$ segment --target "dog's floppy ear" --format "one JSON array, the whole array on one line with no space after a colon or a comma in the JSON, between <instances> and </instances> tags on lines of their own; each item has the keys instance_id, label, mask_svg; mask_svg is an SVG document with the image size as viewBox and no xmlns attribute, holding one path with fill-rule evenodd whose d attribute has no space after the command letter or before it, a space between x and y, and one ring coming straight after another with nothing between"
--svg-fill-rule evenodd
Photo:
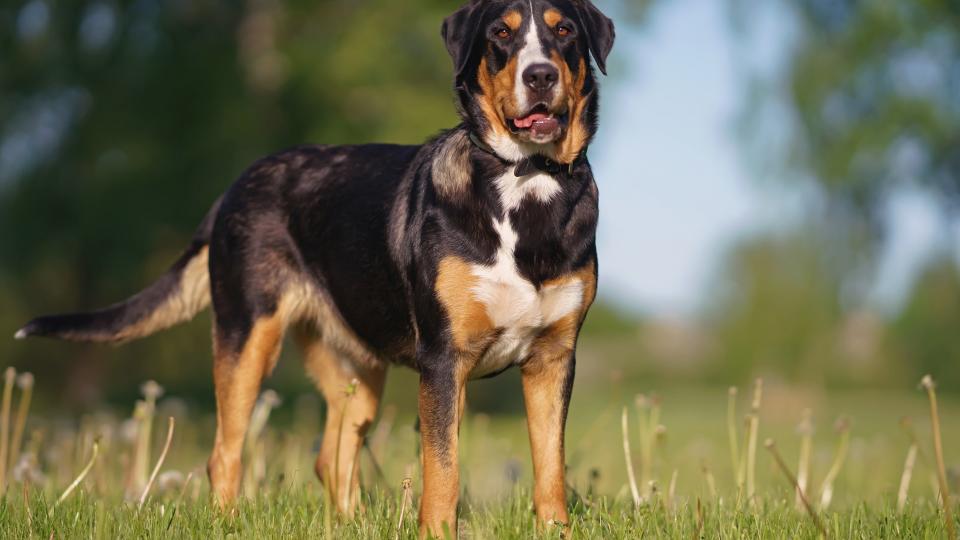
<instances>
[{"instance_id":1,"label":"dog's floppy ear","mask_svg":"<svg viewBox=\"0 0 960 540\"><path fill-rule=\"evenodd\" d=\"M589 0L575 0L575 4L581 24L587 35L587 42L599 70L606 76L606 60L613 46L615 38L615 31L613 21L607 17Z\"/></svg>"},{"instance_id":2,"label":"dog's floppy ear","mask_svg":"<svg viewBox=\"0 0 960 540\"><path fill-rule=\"evenodd\" d=\"M480 26L484 14L489 6L489 2L485 0L471 0L468 5L462 7L444 20L441 33L446 45L447 49L453 60L455 69L455 75L458 80L469 63L475 45L482 30Z\"/></svg>"}]
</instances>

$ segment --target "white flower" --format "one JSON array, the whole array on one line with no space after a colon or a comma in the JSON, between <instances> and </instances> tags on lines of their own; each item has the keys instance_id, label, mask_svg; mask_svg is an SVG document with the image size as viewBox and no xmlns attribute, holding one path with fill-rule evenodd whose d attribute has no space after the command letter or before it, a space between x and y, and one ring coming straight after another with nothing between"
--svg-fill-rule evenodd
<instances>
[{"instance_id":1,"label":"white flower","mask_svg":"<svg viewBox=\"0 0 960 540\"><path fill-rule=\"evenodd\" d=\"M18 387L22 390L26 390L32 388L34 384L34 376L28 372L24 372L18 376L16 382Z\"/></svg>"},{"instance_id":2,"label":"white flower","mask_svg":"<svg viewBox=\"0 0 960 540\"><path fill-rule=\"evenodd\" d=\"M161 397L164 393L164 389L155 381L149 380L141 385L141 391L148 401L155 402L157 398Z\"/></svg>"},{"instance_id":3,"label":"white flower","mask_svg":"<svg viewBox=\"0 0 960 540\"><path fill-rule=\"evenodd\" d=\"M139 429L139 420L132 418L124 420L120 427L120 435L123 441L128 443L132 443L136 440Z\"/></svg>"},{"instance_id":4,"label":"white flower","mask_svg":"<svg viewBox=\"0 0 960 540\"><path fill-rule=\"evenodd\" d=\"M157 488L160 493L165 493L178 490L183 486L185 479L184 475L178 471L172 470L161 473L157 478Z\"/></svg>"},{"instance_id":5,"label":"white flower","mask_svg":"<svg viewBox=\"0 0 960 540\"><path fill-rule=\"evenodd\" d=\"M27 482L31 484L43 484L45 481L45 476L40 469L35 456L31 453L23 453L13 470L13 476L14 480L20 483Z\"/></svg>"}]
</instances>

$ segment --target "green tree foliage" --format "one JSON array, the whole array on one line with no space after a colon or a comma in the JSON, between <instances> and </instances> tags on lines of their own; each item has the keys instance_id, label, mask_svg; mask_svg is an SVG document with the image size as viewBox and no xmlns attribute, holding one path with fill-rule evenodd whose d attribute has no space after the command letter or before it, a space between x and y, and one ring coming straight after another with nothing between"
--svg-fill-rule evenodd
<instances>
[{"instance_id":1,"label":"green tree foliage","mask_svg":"<svg viewBox=\"0 0 960 540\"><path fill-rule=\"evenodd\" d=\"M933 259L917 281L906 305L894 323L891 339L896 352L917 380L925 374L930 374L945 388L960 388L960 340L957 335L960 330L960 273L954 260L948 256L939 256Z\"/></svg>"},{"instance_id":2,"label":"green tree foliage","mask_svg":"<svg viewBox=\"0 0 960 540\"><path fill-rule=\"evenodd\" d=\"M4 334L13 331L30 316L42 312L95 308L125 297L157 277L175 258L214 199L256 158L298 143L417 142L454 123L449 62L439 34L441 20L459 4L457 0L338 2L252 0L248 2L195 1L59 2L32 0L0 3L0 301L5 306L0 317ZM131 393L146 375L209 387L209 327L199 323L120 349L0 341L0 355L38 373L47 388L61 384L76 397L96 397L95 388L108 375Z\"/></svg>"},{"instance_id":3,"label":"green tree foliage","mask_svg":"<svg viewBox=\"0 0 960 540\"><path fill-rule=\"evenodd\" d=\"M815 383L823 382L826 368L834 361L833 336L842 318L838 281L834 278L819 236L808 233L793 233L780 237L759 237L746 239L731 249L720 265L708 311L708 321L717 343L715 366L728 381L740 381L764 371L774 371L794 380Z\"/></svg>"},{"instance_id":4,"label":"green tree foliage","mask_svg":"<svg viewBox=\"0 0 960 540\"><path fill-rule=\"evenodd\" d=\"M803 0L789 3L788 11L794 15L800 35L784 72L785 84L796 119L793 142L795 163L827 190L836 203L846 204L849 209L876 221L885 201L893 190L910 184L926 188L954 206L960 193L960 108L957 100L960 90L960 5L946 0L887 0L843 1Z\"/></svg>"},{"instance_id":5,"label":"green tree foliage","mask_svg":"<svg viewBox=\"0 0 960 540\"><path fill-rule=\"evenodd\" d=\"M724 268L727 278L747 283L719 303L721 341L738 363L758 354L784 354L798 361L844 330L844 324L867 303L888 227L887 202L903 190L920 190L938 202L944 226L956 219L960 192L960 40L960 3L940 0L875 0L855 1L801 0L776 4L795 32L783 64L774 71L774 79L749 88L744 107L755 111L759 92L772 90L774 101L785 106L786 156L778 178L813 186L819 199L808 207L808 215L791 238L770 239L732 251ZM956 348L956 263L944 258L920 274L900 314L895 314L886 349L874 351L886 364L885 371L918 377L925 370L951 377L960 352ZM769 116L747 111L747 140L763 155L775 150L770 141ZM735 22L743 26L750 23L751 3L731 0ZM817 223L819 239L811 249L809 223ZM953 242L957 233L945 228L940 241ZM823 368L835 368L829 353L823 352Z\"/></svg>"}]
</instances>

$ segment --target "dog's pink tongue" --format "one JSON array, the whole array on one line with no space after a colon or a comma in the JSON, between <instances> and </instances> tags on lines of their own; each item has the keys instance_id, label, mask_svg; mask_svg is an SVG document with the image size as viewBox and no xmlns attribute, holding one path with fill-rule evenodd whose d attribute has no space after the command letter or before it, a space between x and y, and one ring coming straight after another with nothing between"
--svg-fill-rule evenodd
<instances>
[{"instance_id":1,"label":"dog's pink tongue","mask_svg":"<svg viewBox=\"0 0 960 540\"><path fill-rule=\"evenodd\" d=\"M536 122L541 121L548 118L548 115L541 113L535 113L526 117L514 119L514 122L517 127L522 129L534 127L533 126Z\"/></svg>"},{"instance_id":2,"label":"dog's pink tongue","mask_svg":"<svg viewBox=\"0 0 960 540\"><path fill-rule=\"evenodd\" d=\"M532 123L531 130L534 133L541 136L548 136L556 133L559 128L559 121L553 117L544 117L544 118L536 120Z\"/></svg>"}]
</instances>

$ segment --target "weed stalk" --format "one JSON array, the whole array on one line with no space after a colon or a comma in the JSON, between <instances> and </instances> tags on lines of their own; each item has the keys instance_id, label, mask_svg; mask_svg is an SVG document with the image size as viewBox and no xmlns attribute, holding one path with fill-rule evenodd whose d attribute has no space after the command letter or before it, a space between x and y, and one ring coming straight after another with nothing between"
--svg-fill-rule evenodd
<instances>
[{"instance_id":1,"label":"weed stalk","mask_svg":"<svg viewBox=\"0 0 960 540\"><path fill-rule=\"evenodd\" d=\"M99 440L95 440L93 443L91 457L88 463L80 473L65 490L55 503L49 510L49 514L51 517L58 506L69 497L69 496L86 477L94 465L99 454Z\"/></svg>"},{"instance_id":2,"label":"weed stalk","mask_svg":"<svg viewBox=\"0 0 960 540\"><path fill-rule=\"evenodd\" d=\"M22 439L28 416L34 382L34 376L30 373L26 372L19 375L16 380L17 385L21 392L20 400L18 406L9 453L7 468L8 472L12 469L19 456L22 445Z\"/></svg>"},{"instance_id":3,"label":"weed stalk","mask_svg":"<svg viewBox=\"0 0 960 540\"><path fill-rule=\"evenodd\" d=\"M412 480L409 478L404 478L402 482L402 499L396 531L396 540L399 540L401 534L406 508L410 504Z\"/></svg>"},{"instance_id":4,"label":"weed stalk","mask_svg":"<svg viewBox=\"0 0 960 540\"><path fill-rule=\"evenodd\" d=\"M751 405L751 412L748 419L748 444L746 468L746 486L747 490L746 495L751 504L755 504L756 476L756 452L758 439L759 423L759 416L762 399L762 394L763 382L761 378L757 378L755 382L753 397Z\"/></svg>"},{"instance_id":5,"label":"weed stalk","mask_svg":"<svg viewBox=\"0 0 960 540\"><path fill-rule=\"evenodd\" d=\"M812 449L813 431L812 410L808 408L802 412L802 420L798 427L798 431L801 436L801 440L800 451L797 474L797 483L798 487L795 501L795 505L798 510L801 510L803 506L802 498L808 487Z\"/></svg>"},{"instance_id":6,"label":"weed stalk","mask_svg":"<svg viewBox=\"0 0 960 540\"><path fill-rule=\"evenodd\" d=\"M7 461L8 463L10 417L13 388L16 376L16 370L12 367L8 367L5 371L2 401L2 406L0 406L0 494L4 494L6 490Z\"/></svg>"},{"instance_id":7,"label":"weed stalk","mask_svg":"<svg viewBox=\"0 0 960 540\"><path fill-rule=\"evenodd\" d=\"M628 425L628 411L627 407L623 407L621 420L622 440L627 471L630 489L635 507L639 507L642 501L637 484L637 481L632 462L632 457L629 440Z\"/></svg>"},{"instance_id":8,"label":"weed stalk","mask_svg":"<svg viewBox=\"0 0 960 540\"><path fill-rule=\"evenodd\" d=\"M836 453L832 464L825 478L821 487L820 506L820 510L826 510L829 506L832 500L834 491L834 483L840 472L845 462L849 447L850 431L850 425L848 420L842 417L835 423L835 430L839 433L840 437Z\"/></svg>"},{"instance_id":9,"label":"weed stalk","mask_svg":"<svg viewBox=\"0 0 960 540\"><path fill-rule=\"evenodd\" d=\"M917 446L917 456L919 461L929 472L929 481L934 497L939 498L940 494L938 474L936 465L932 461L927 455L918 438L911 418L905 416L901 418L900 424L912 444Z\"/></svg>"},{"instance_id":10,"label":"weed stalk","mask_svg":"<svg viewBox=\"0 0 960 540\"><path fill-rule=\"evenodd\" d=\"M734 478L738 483L738 487L740 487L739 480L741 477L741 463L740 452L738 448L738 439L736 423L736 405L738 390L737 386L731 386L728 391L727 422L727 430L732 469Z\"/></svg>"},{"instance_id":11,"label":"weed stalk","mask_svg":"<svg viewBox=\"0 0 960 540\"><path fill-rule=\"evenodd\" d=\"M715 477L706 460L701 461L701 470L708 488L708 490L711 500L716 501L717 497L717 490Z\"/></svg>"},{"instance_id":12,"label":"weed stalk","mask_svg":"<svg viewBox=\"0 0 960 540\"><path fill-rule=\"evenodd\" d=\"M902 514L905 508L907 500L910 483L918 452L918 446L912 443L907 454L898 490L897 505L898 513Z\"/></svg>"},{"instance_id":13,"label":"weed stalk","mask_svg":"<svg viewBox=\"0 0 960 540\"><path fill-rule=\"evenodd\" d=\"M828 532L802 490L799 485L797 479L789 469L776 447L775 442L771 439L767 439L764 445L772 455L777 465L788 481L797 492L804 507L807 511L815 525L825 539L829 537Z\"/></svg>"},{"instance_id":14,"label":"weed stalk","mask_svg":"<svg viewBox=\"0 0 960 540\"><path fill-rule=\"evenodd\" d=\"M148 498L150 491L165 460L171 445L175 427L175 421L173 417L169 417L168 422L168 431L165 443L157 462L139 499L138 509L142 508Z\"/></svg>"},{"instance_id":15,"label":"weed stalk","mask_svg":"<svg viewBox=\"0 0 960 540\"><path fill-rule=\"evenodd\" d=\"M940 497L943 509L949 538L952 540L957 538L952 513L952 503L946 475L946 469L943 454L939 415L934 381L930 375L926 375L921 381L921 385L927 392L930 404L930 410L933 433L934 447L940 490Z\"/></svg>"}]
</instances>

